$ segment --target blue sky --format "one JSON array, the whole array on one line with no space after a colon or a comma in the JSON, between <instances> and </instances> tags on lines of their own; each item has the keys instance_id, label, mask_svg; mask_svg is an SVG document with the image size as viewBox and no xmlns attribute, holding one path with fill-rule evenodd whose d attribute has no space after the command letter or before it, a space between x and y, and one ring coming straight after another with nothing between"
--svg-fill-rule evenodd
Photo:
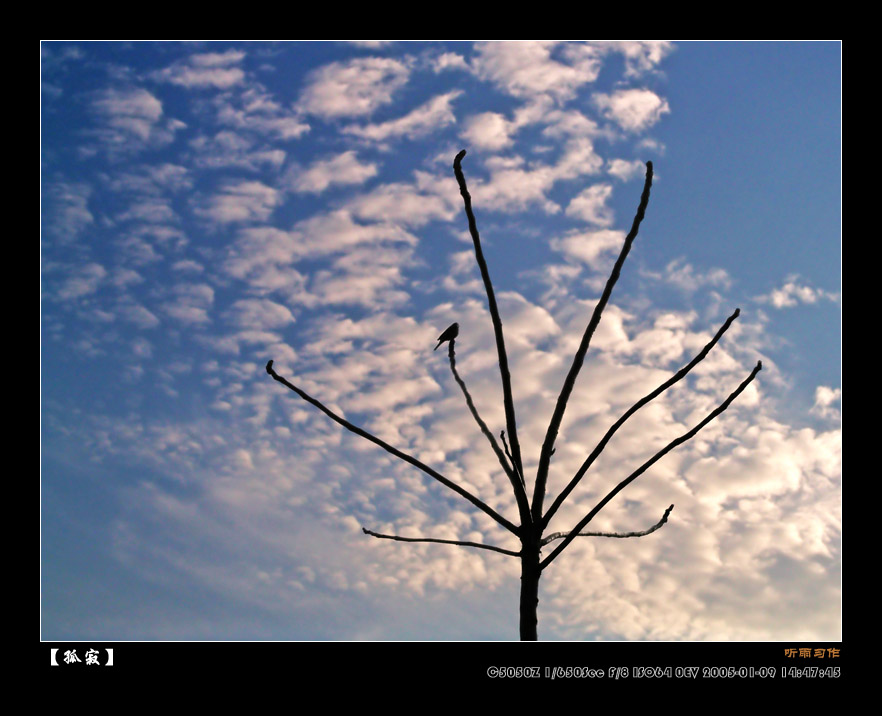
<instances>
[{"instance_id":1,"label":"blue sky","mask_svg":"<svg viewBox=\"0 0 882 716\"><path fill-rule=\"evenodd\" d=\"M648 456L699 421L763 361L760 376L726 413L624 490L591 524L598 531L633 531L652 526L671 502L677 506L663 529L637 540L576 539L543 575L538 615L541 640L836 640L841 638L840 43L654 42L523 42L41 43L41 635L43 639L516 640L519 562L503 555L467 548L374 540L360 530L485 542L516 549L514 538L463 499L336 425L265 374L266 363L354 422L428 463L510 518L518 517L510 486L468 412L435 337L458 320L457 364L485 420L496 433L505 426L492 328L451 163L459 149L502 314L528 482L564 375L636 208L648 159L656 174L646 218L598 330L564 421L549 480L550 502L617 417L692 358L738 306L742 315L688 379L633 416L555 517L550 530L565 531Z\"/></svg>"}]
</instances>

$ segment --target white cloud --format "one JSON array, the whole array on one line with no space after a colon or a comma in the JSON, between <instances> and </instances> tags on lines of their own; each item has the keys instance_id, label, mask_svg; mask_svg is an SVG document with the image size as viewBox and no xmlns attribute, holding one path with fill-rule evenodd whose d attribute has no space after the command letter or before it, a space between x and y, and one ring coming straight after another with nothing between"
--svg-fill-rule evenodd
<instances>
[{"instance_id":1,"label":"white cloud","mask_svg":"<svg viewBox=\"0 0 882 716\"><path fill-rule=\"evenodd\" d=\"M245 72L237 65L246 57L244 52L231 49L223 53L207 53L197 54L151 75L159 81L164 81L188 88L205 88L228 89L242 83L245 78Z\"/></svg>"},{"instance_id":2,"label":"white cloud","mask_svg":"<svg viewBox=\"0 0 882 716\"><path fill-rule=\"evenodd\" d=\"M577 110L555 110L553 101L542 94L529 99L513 111L511 119L497 112L483 112L467 118L462 136L480 148L499 150L512 145L518 132L525 127L536 124L546 125L542 132L544 136L555 138L564 138L570 141L583 142L600 134L596 123Z\"/></svg>"},{"instance_id":3,"label":"white cloud","mask_svg":"<svg viewBox=\"0 0 882 716\"><path fill-rule=\"evenodd\" d=\"M219 224L238 223L247 223L267 220L274 209L280 202L281 198L278 191L258 181L228 182L218 193L203 199L195 209L196 214Z\"/></svg>"},{"instance_id":4,"label":"white cloud","mask_svg":"<svg viewBox=\"0 0 882 716\"><path fill-rule=\"evenodd\" d=\"M570 201L566 210L566 215L576 217L584 221L600 226L610 226L613 221L613 214L611 209L607 206L607 202L612 193L613 187L608 184L599 184L588 187Z\"/></svg>"},{"instance_id":5,"label":"white cloud","mask_svg":"<svg viewBox=\"0 0 882 716\"><path fill-rule=\"evenodd\" d=\"M541 133L546 137L566 140L570 148L574 146L590 146L593 138L607 134L599 129L597 123L577 110L571 109L566 110L556 109L553 101L545 95L538 95L530 98L521 105L515 108L510 119L499 112L484 112L473 115L466 119L461 135L475 148L498 151L512 146L518 133L524 128L536 124L546 125ZM592 166L590 170L575 173L592 173L596 169ZM599 163L600 157L594 157Z\"/></svg>"},{"instance_id":6,"label":"white cloud","mask_svg":"<svg viewBox=\"0 0 882 716\"><path fill-rule=\"evenodd\" d=\"M128 268L117 267L112 273L109 279L109 283L115 287L122 289L131 286L143 283L145 279L137 272Z\"/></svg>"},{"instance_id":7,"label":"white cloud","mask_svg":"<svg viewBox=\"0 0 882 716\"><path fill-rule=\"evenodd\" d=\"M511 135L512 125L503 115L493 112L486 112L467 118L462 135L469 143L480 149L485 149L493 151L497 151L511 145L513 140Z\"/></svg>"},{"instance_id":8,"label":"white cloud","mask_svg":"<svg viewBox=\"0 0 882 716\"><path fill-rule=\"evenodd\" d=\"M50 199L52 208L51 212L47 212L48 218L47 223L60 242L65 243L73 241L77 236L94 222L94 217L88 207L88 200L93 191L88 185L81 183L58 182L50 186L47 194Z\"/></svg>"},{"instance_id":9,"label":"white cloud","mask_svg":"<svg viewBox=\"0 0 882 716\"><path fill-rule=\"evenodd\" d=\"M296 270L293 265L296 259L303 254L299 234L268 227L257 229L247 229L240 232L223 264L223 269L226 274L240 280L247 281L252 288L262 291L289 290L301 290L306 278Z\"/></svg>"},{"instance_id":10,"label":"white cloud","mask_svg":"<svg viewBox=\"0 0 882 716\"><path fill-rule=\"evenodd\" d=\"M378 244L388 242L408 244L416 244L419 239L392 223L383 222L383 206L376 206L371 199L372 195L366 195L367 199L361 206L366 214L378 213L381 223L361 224L353 220L353 214L347 210L341 210L315 216L298 223L295 227L300 236L300 248L302 256L325 255L349 250L361 244ZM380 204L386 204L381 198Z\"/></svg>"},{"instance_id":11,"label":"white cloud","mask_svg":"<svg viewBox=\"0 0 882 716\"><path fill-rule=\"evenodd\" d=\"M687 331L695 318L695 314L682 315L667 313L657 317L651 326L643 330L629 341L627 350L637 353L641 358L641 363L663 367L667 366L674 362L686 363L683 356L688 347L688 343L686 339Z\"/></svg>"},{"instance_id":12,"label":"white cloud","mask_svg":"<svg viewBox=\"0 0 882 716\"><path fill-rule=\"evenodd\" d=\"M531 98L542 95L548 95L558 100L570 100L582 85L593 82L597 78L600 68L600 53L592 46L548 41L504 41L479 43L476 48L477 56L474 61L474 69L479 78L491 81L503 90L516 97Z\"/></svg>"},{"instance_id":13,"label":"white cloud","mask_svg":"<svg viewBox=\"0 0 882 716\"><path fill-rule=\"evenodd\" d=\"M185 166L168 162L160 164L152 165L147 164L138 166L131 171L115 173L106 177L107 186L114 191L143 195L155 196L165 193L175 193L192 187L193 179L190 170Z\"/></svg>"},{"instance_id":14,"label":"white cloud","mask_svg":"<svg viewBox=\"0 0 882 716\"><path fill-rule=\"evenodd\" d=\"M565 142L564 149L553 170L555 181L578 178L587 175L595 174L600 172L604 161L596 152L592 141L586 137L576 137Z\"/></svg>"},{"instance_id":15,"label":"white cloud","mask_svg":"<svg viewBox=\"0 0 882 716\"><path fill-rule=\"evenodd\" d=\"M488 182L469 178L468 185L476 203L486 209L508 212L520 212L530 205L537 205L550 214L559 213L560 207L548 197L548 192L559 182L598 172L604 163L594 150L591 140L583 137L578 137L565 143L560 155L554 163L543 164L537 162L527 166L521 157L490 157L485 163L492 173Z\"/></svg>"},{"instance_id":16,"label":"white cloud","mask_svg":"<svg viewBox=\"0 0 882 716\"><path fill-rule=\"evenodd\" d=\"M619 90L611 94L598 93L593 96L594 102L606 117L614 121L625 130L633 132L640 132L657 123L663 115L671 111L667 101L648 89L630 89L628 90Z\"/></svg>"},{"instance_id":17,"label":"white cloud","mask_svg":"<svg viewBox=\"0 0 882 716\"><path fill-rule=\"evenodd\" d=\"M535 121L547 122L548 126L543 131L543 135L550 137L593 137L600 134L597 123L577 110L556 110L550 111L543 109L540 116L535 118Z\"/></svg>"},{"instance_id":18,"label":"white cloud","mask_svg":"<svg viewBox=\"0 0 882 716\"><path fill-rule=\"evenodd\" d=\"M162 260L162 256L157 250L153 243L143 235L136 231L136 232L126 234L117 239L115 243L126 264L138 266L145 266L149 264L158 262Z\"/></svg>"},{"instance_id":19,"label":"white cloud","mask_svg":"<svg viewBox=\"0 0 882 716\"><path fill-rule=\"evenodd\" d=\"M398 264L382 248L387 244L397 244L404 247L418 243L418 239L403 228L387 221L366 224L357 222L349 210L337 210L315 216L297 223L291 232L268 227L242 229L224 261L223 268L228 275L247 282L253 289L261 291L281 291L289 300L313 306L325 295L332 302L339 302L343 297L366 296L400 280L402 264L408 255L402 249L398 249ZM339 253L344 255L333 267L313 276L311 288L306 278L296 267L301 260L325 258ZM361 277L349 287L345 283L357 272ZM377 208L369 202L362 208ZM374 287L367 290L368 282Z\"/></svg>"},{"instance_id":20,"label":"white cloud","mask_svg":"<svg viewBox=\"0 0 882 716\"><path fill-rule=\"evenodd\" d=\"M456 70L468 70L468 64L463 56L450 52L444 52L432 60L432 67L435 73L451 69Z\"/></svg>"},{"instance_id":21,"label":"white cloud","mask_svg":"<svg viewBox=\"0 0 882 716\"><path fill-rule=\"evenodd\" d=\"M645 170L645 166L643 162L639 160L630 161L621 159L613 159L607 161L607 170L610 175L614 176L622 181L628 181L631 179L644 174Z\"/></svg>"},{"instance_id":22,"label":"white cloud","mask_svg":"<svg viewBox=\"0 0 882 716\"><path fill-rule=\"evenodd\" d=\"M162 304L162 309L171 317L184 324L201 324L210 322L208 312L214 301L214 291L208 284L178 284L172 288L172 298Z\"/></svg>"},{"instance_id":23,"label":"white cloud","mask_svg":"<svg viewBox=\"0 0 882 716\"><path fill-rule=\"evenodd\" d=\"M813 288L801 283L798 276L790 276L781 288L775 289L768 294L756 297L758 302L771 304L774 308L789 308L797 306L801 303L808 304L814 304L823 300L836 302L840 299L838 293Z\"/></svg>"},{"instance_id":24,"label":"white cloud","mask_svg":"<svg viewBox=\"0 0 882 716\"><path fill-rule=\"evenodd\" d=\"M601 268L598 264L600 257L605 254L612 254L621 250L625 236L624 232L619 230L603 229L589 232L579 231L572 232L564 237L551 239L551 247L569 257L584 263L590 267L597 269ZM603 269L608 269L604 264Z\"/></svg>"},{"instance_id":25,"label":"white cloud","mask_svg":"<svg viewBox=\"0 0 882 716\"><path fill-rule=\"evenodd\" d=\"M315 70L310 74L307 87L303 90L299 103L303 111L324 117L352 117L372 114L377 108L391 102L395 92L406 84L411 70L405 61L374 57L356 59L345 62L335 62Z\"/></svg>"},{"instance_id":26,"label":"white cloud","mask_svg":"<svg viewBox=\"0 0 882 716\"><path fill-rule=\"evenodd\" d=\"M298 110L288 110L281 105L259 84L251 84L244 91L228 92L213 99L213 103L216 108L218 122L223 125L235 128L244 132L261 134L284 140L295 140L310 131L310 126L303 118Z\"/></svg>"},{"instance_id":27,"label":"white cloud","mask_svg":"<svg viewBox=\"0 0 882 716\"><path fill-rule=\"evenodd\" d=\"M408 226L421 226L434 220L448 220L457 215L458 207L456 203L455 187L452 183L445 185L433 177L423 172L415 172L416 180L415 184L403 183L389 183L381 185L368 193L357 196L347 202L346 207L353 215L364 220L393 223Z\"/></svg>"},{"instance_id":28,"label":"white cloud","mask_svg":"<svg viewBox=\"0 0 882 716\"><path fill-rule=\"evenodd\" d=\"M839 419L839 410L834 407L834 404L839 403L841 399L841 389L834 389L827 386L817 386L815 393L815 400L811 412L823 418L834 419Z\"/></svg>"},{"instance_id":29,"label":"white cloud","mask_svg":"<svg viewBox=\"0 0 882 716\"><path fill-rule=\"evenodd\" d=\"M534 346L539 342L552 337L560 333L560 328L551 314L545 309L530 302L521 295L514 292L506 292L499 295L500 310L505 312L506 342L510 341L512 346L517 346L516 350L523 346Z\"/></svg>"},{"instance_id":30,"label":"white cloud","mask_svg":"<svg viewBox=\"0 0 882 716\"><path fill-rule=\"evenodd\" d=\"M193 65L200 67L220 67L240 63L246 56L244 51L231 49L221 53L213 52L195 54L190 57L188 61Z\"/></svg>"},{"instance_id":31,"label":"white cloud","mask_svg":"<svg viewBox=\"0 0 882 716\"><path fill-rule=\"evenodd\" d=\"M228 322L240 328L260 331L281 328L294 322L294 317L288 308L275 302L265 299L244 299L234 302L226 312L225 317Z\"/></svg>"},{"instance_id":32,"label":"white cloud","mask_svg":"<svg viewBox=\"0 0 882 716\"><path fill-rule=\"evenodd\" d=\"M357 271L348 273L337 270L316 273L314 282L310 286L311 303L329 306L356 306L368 309L385 308L404 305L408 300L408 294L403 291L388 290L403 283L400 269L393 261L385 266L369 265L361 265L354 267Z\"/></svg>"},{"instance_id":33,"label":"white cloud","mask_svg":"<svg viewBox=\"0 0 882 716\"><path fill-rule=\"evenodd\" d=\"M625 72L626 77L638 76L654 70L666 56L674 50L674 44L668 41L614 41L601 43L604 48L620 52L625 58L626 63Z\"/></svg>"},{"instance_id":34,"label":"white cloud","mask_svg":"<svg viewBox=\"0 0 882 716\"><path fill-rule=\"evenodd\" d=\"M147 359L151 357L153 353L153 347L151 343L145 339L140 337L135 339L131 343L131 350L133 355L137 358Z\"/></svg>"},{"instance_id":35,"label":"white cloud","mask_svg":"<svg viewBox=\"0 0 882 716\"><path fill-rule=\"evenodd\" d=\"M136 303L130 299L122 301L117 310L119 317L123 320L133 324L137 327L143 329L148 329L157 327L160 323L158 317L142 305Z\"/></svg>"},{"instance_id":36,"label":"white cloud","mask_svg":"<svg viewBox=\"0 0 882 716\"><path fill-rule=\"evenodd\" d=\"M380 49L395 43L394 41L368 40L359 40L361 41L352 40L348 42L354 46L369 49Z\"/></svg>"},{"instance_id":37,"label":"white cloud","mask_svg":"<svg viewBox=\"0 0 882 716\"><path fill-rule=\"evenodd\" d=\"M147 149L163 146L173 142L176 133L186 126L183 122L171 118L163 120L162 103L153 94L142 88L108 89L97 93L91 104L91 109L101 122L101 126L83 131L84 135L98 139L98 145L84 144L77 149L81 156L90 157L103 150L110 157L115 159Z\"/></svg>"},{"instance_id":38,"label":"white cloud","mask_svg":"<svg viewBox=\"0 0 882 716\"><path fill-rule=\"evenodd\" d=\"M186 272L200 273L204 272L205 268L202 264L190 259L185 259L174 262L171 267L173 271Z\"/></svg>"},{"instance_id":39,"label":"white cloud","mask_svg":"<svg viewBox=\"0 0 882 716\"><path fill-rule=\"evenodd\" d=\"M652 152L660 156L664 155L666 151L666 145L657 139L649 137L643 137L637 143L636 148L642 151L644 150Z\"/></svg>"},{"instance_id":40,"label":"white cloud","mask_svg":"<svg viewBox=\"0 0 882 716\"><path fill-rule=\"evenodd\" d=\"M149 139L163 113L162 104L157 98L145 89L116 90L110 89L100 94L92 103L93 110L104 118L109 126L117 132L113 135L121 143L126 137L131 136L144 142Z\"/></svg>"},{"instance_id":41,"label":"white cloud","mask_svg":"<svg viewBox=\"0 0 882 716\"><path fill-rule=\"evenodd\" d=\"M223 130L212 136L201 135L191 140L189 145L196 151L195 162L197 166L207 168L240 167L255 171L265 166L278 167L284 163L286 152L281 149L258 144L248 136L227 130Z\"/></svg>"},{"instance_id":42,"label":"white cloud","mask_svg":"<svg viewBox=\"0 0 882 716\"><path fill-rule=\"evenodd\" d=\"M96 292L107 273L106 269L98 263L92 262L74 268L57 292L57 298L62 301L68 301L80 298Z\"/></svg>"},{"instance_id":43,"label":"white cloud","mask_svg":"<svg viewBox=\"0 0 882 716\"><path fill-rule=\"evenodd\" d=\"M177 222L177 215L172 208L171 203L168 199L159 197L146 197L129 205L128 209L116 216L116 220L121 222L128 221L135 221L159 224L173 223Z\"/></svg>"},{"instance_id":44,"label":"white cloud","mask_svg":"<svg viewBox=\"0 0 882 716\"><path fill-rule=\"evenodd\" d=\"M456 121L451 105L452 101L461 95L461 91L456 90L442 95L437 96L403 116L398 118L377 124L345 127L342 131L347 134L375 141L384 141L391 138L405 137L413 139L438 130Z\"/></svg>"},{"instance_id":45,"label":"white cloud","mask_svg":"<svg viewBox=\"0 0 882 716\"><path fill-rule=\"evenodd\" d=\"M237 239L229 250L223 265L224 273L241 280L247 280L256 288L271 290L286 285L295 285L303 280L297 272L289 268L299 254L298 234L268 227L255 229L245 229L239 232ZM299 281L292 281L294 277L299 277Z\"/></svg>"},{"instance_id":46,"label":"white cloud","mask_svg":"<svg viewBox=\"0 0 882 716\"><path fill-rule=\"evenodd\" d=\"M321 305L358 305L375 311L405 304L410 300L409 294L400 288L405 282L404 270L412 264L411 251L407 249L393 248L385 246L361 246L349 250L335 259L327 270L317 271L309 285L311 303Z\"/></svg>"},{"instance_id":47,"label":"white cloud","mask_svg":"<svg viewBox=\"0 0 882 716\"><path fill-rule=\"evenodd\" d=\"M696 269L681 257L668 263L662 272L641 271L642 275L660 281L670 284L681 290L691 293L705 287L713 287L728 289L732 283L731 276L722 268L713 268L702 272Z\"/></svg>"},{"instance_id":48,"label":"white cloud","mask_svg":"<svg viewBox=\"0 0 882 716\"><path fill-rule=\"evenodd\" d=\"M306 169L294 168L289 173L293 190L297 192L309 192L318 193L335 184L344 185L360 184L377 174L377 166L372 163L361 163L358 159L355 151L350 150L326 159L316 161Z\"/></svg>"},{"instance_id":49,"label":"white cloud","mask_svg":"<svg viewBox=\"0 0 882 716\"><path fill-rule=\"evenodd\" d=\"M528 169L523 168L518 160L487 161L491 171L490 182L483 182L476 180L469 180L469 191L473 195L475 203L488 210L523 212L525 205L537 204L548 213L556 213L560 207L547 197L548 190L554 185L555 173L552 166L542 165Z\"/></svg>"}]
</instances>

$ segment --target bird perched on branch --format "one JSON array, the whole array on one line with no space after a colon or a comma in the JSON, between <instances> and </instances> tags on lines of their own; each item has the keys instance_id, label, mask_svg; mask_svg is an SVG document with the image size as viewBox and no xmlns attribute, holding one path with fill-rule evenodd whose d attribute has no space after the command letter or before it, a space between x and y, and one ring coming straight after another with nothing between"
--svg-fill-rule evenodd
<instances>
[{"instance_id":1,"label":"bird perched on branch","mask_svg":"<svg viewBox=\"0 0 882 716\"><path fill-rule=\"evenodd\" d=\"M459 324L455 322L450 326L439 336L438 341L439 341L434 350L436 350L443 343L454 339L458 336L459 330Z\"/></svg>"}]
</instances>

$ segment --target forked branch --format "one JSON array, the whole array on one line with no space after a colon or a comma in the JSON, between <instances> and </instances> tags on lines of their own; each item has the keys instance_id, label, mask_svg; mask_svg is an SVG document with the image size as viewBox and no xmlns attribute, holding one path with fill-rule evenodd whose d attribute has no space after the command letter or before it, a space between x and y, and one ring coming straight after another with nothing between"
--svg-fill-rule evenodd
<instances>
[{"instance_id":1,"label":"forked branch","mask_svg":"<svg viewBox=\"0 0 882 716\"><path fill-rule=\"evenodd\" d=\"M621 533L587 532L579 532L575 536L579 537L583 536L594 537L619 538L628 538L645 536L652 533L662 527L667 521L669 515L675 506L673 504L667 508L659 522L646 530ZM565 538L571 533L563 532L557 532L544 537L541 541L541 545L545 545L557 539Z\"/></svg>"},{"instance_id":2,"label":"forked branch","mask_svg":"<svg viewBox=\"0 0 882 716\"><path fill-rule=\"evenodd\" d=\"M326 414L330 418L350 431L378 445L391 454L408 463L418 468L466 499L514 534L519 535L519 528L499 514L489 506L466 490L412 456L399 450L377 437L337 415L318 400L314 398L276 373L273 368L273 360L269 360L266 366L266 372L276 380L295 392L302 398Z\"/></svg>"},{"instance_id":3,"label":"forked branch","mask_svg":"<svg viewBox=\"0 0 882 716\"><path fill-rule=\"evenodd\" d=\"M513 464L513 460L505 437L505 431L503 430L500 434L504 447L505 453L508 458ZM523 475L519 475L520 483L525 486L525 483Z\"/></svg>"},{"instance_id":4,"label":"forked branch","mask_svg":"<svg viewBox=\"0 0 882 716\"><path fill-rule=\"evenodd\" d=\"M603 450L616 431L638 410L684 377L702 360L706 357L740 313L740 309L736 309L734 313L728 318L712 339L692 361L657 388L633 405L607 432L579 469L568 485L557 497L542 519L542 527L547 526L551 518Z\"/></svg>"},{"instance_id":5,"label":"forked branch","mask_svg":"<svg viewBox=\"0 0 882 716\"><path fill-rule=\"evenodd\" d=\"M762 362L758 361L755 367L748 377L724 401L705 418L692 429L672 441L622 481L612 490L587 514L563 540L547 558L540 563L540 569L547 567L563 549L565 549L578 534L603 507L624 488L670 451L690 439L711 421L728 408L732 401L750 384L762 367Z\"/></svg>"},{"instance_id":6,"label":"forked branch","mask_svg":"<svg viewBox=\"0 0 882 716\"><path fill-rule=\"evenodd\" d=\"M429 538L410 538L392 535L387 535L374 532L362 527L363 532L368 535L383 539L388 539L396 541L409 542L437 543L471 547L493 551L512 556L520 556L520 552L475 542Z\"/></svg>"}]
</instances>

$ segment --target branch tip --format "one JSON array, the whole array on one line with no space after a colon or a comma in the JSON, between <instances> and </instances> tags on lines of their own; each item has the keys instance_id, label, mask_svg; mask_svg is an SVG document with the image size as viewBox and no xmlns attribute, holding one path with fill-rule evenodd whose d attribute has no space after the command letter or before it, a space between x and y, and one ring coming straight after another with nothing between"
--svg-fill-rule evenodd
<instances>
[{"instance_id":1,"label":"branch tip","mask_svg":"<svg viewBox=\"0 0 882 716\"><path fill-rule=\"evenodd\" d=\"M267 364L266 365L266 372L271 375L272 375L273 371L273 360L269 360Z\"/></svg>"},{"instance_id":2,"label":"branch tip","mask_svg":"<svg viewBox=\"0 0 882 716\"><path fill-rule=\"evenodd\" d=\"M588 532L578 532L574 530L575 534L562 532L557 532L542 538L541 543L543 546L555 540L565 538L569 540L575 537L585 536L590 537L621 538L629 538L642 537L651 534L661 528L667 521L670 514L674 507L673 503L665 511L661 519L653 526L645 530L622 533Z\"/></svg>"}]
</instances>

